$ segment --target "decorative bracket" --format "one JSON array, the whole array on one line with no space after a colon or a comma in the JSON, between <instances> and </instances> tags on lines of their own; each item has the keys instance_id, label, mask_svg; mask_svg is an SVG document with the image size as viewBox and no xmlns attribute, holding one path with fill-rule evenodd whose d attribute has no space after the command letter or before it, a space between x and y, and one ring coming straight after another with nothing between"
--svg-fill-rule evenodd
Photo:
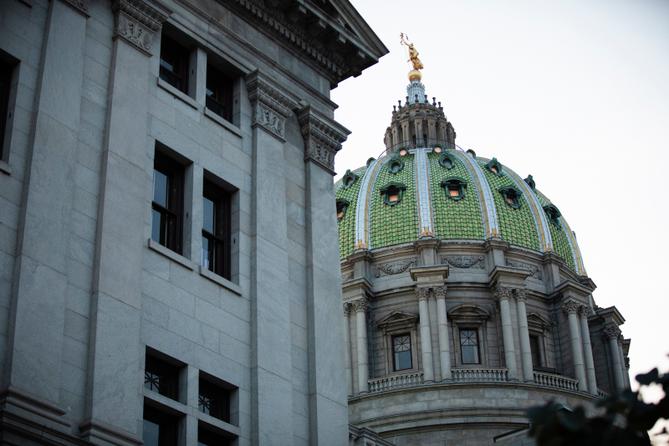
<instances>
[{"instance_id":1,"label":"decorative bracket","mask_svg":"<svg viewBox=\"0 0 669 446\"><path fill-rule=\"evenodd\" d=\"M305 105L298 112L298 118L305 145L305 161L312 161L324 168L325 170L334 175L334 159L337 152L341 149L341 145L347 138L351 132L340 124L318 112L309 105Z\"/></svg>"},{"instance_id":2,"label":"decorative bracket","mask_svg":"<svg viewBox=\"0 0 669 446\"><path fill-rule=\"evenodd\" d=\"M252 125L261 127L280 140L285 142L285 127L286 119L292 115L292 110L298 106L297 102L286 95L263 74L256 70L246 78L247 88L253 111L253 121Z\"/></svg>"},{"instance_id":3,"label":"decorative bracket","mask_svg":"<svg viewBox=\"0 0 669 446\"><path fill-rule=\"evenodd\" d=\"M115 19L114 38L120 37L150 57L154 38L154 34L160 31L163 23L172 11L160 10L142 0L113 0L112 9L115 14Z\"/></svg>"}]
</instances>

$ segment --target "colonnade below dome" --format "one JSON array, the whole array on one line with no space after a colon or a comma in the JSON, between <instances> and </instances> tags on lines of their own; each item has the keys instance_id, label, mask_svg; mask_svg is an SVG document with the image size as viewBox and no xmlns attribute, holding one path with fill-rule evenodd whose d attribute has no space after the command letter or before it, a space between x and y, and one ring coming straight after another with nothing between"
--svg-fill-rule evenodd
<instances>
[{"instance_id":1,"label":"colonnade below dome","mask_svg":"<svg viewBox=\"0 0 669 446\"><path fill-rule=\"evenodd\" d=\"M603 394L629 387L625 350L630 341L622 339L618 326L625 321L615 308L598 308L590 295L596 286L589 278L575 274L562 259L551 253L540 254L514 247L498 239L481 242L444 242L426 236L413 243L375 250L358 250L342 262L346 364L351 422L374 430L398 444L408 444L397 438L416 429L436 433L455 425L465 430L471 427L461 414L471 411L491 423L509 430L526 424L523 409L557 397L567 404L589 403ZM487 392L501 398L515 399L519 391L532 397L487 409L478 407L477 395ZM403 409L390 409L400 402Z\"/></svg>"}]
</instances>

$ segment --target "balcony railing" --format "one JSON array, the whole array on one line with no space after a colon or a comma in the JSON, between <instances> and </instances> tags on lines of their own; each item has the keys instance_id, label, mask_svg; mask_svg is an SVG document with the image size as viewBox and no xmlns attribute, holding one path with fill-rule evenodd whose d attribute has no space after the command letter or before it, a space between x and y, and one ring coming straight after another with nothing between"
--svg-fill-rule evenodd
<instances>
[{"instance_id":1,"label":"balcony railing","mask_svg":"<svg viewBox=\"0 0 669 446\"><path fill-rule=\"evenodd\" d=\"M578 391L578 380L559 375L552 374L534 371L534 380L537 385L548 387L568 390L573 391Z\"/></svg>"},{"instance_id":2,"label":"balcony railing","mask_svg":"<svg viewBox=\"0 0 669 446\"><path fill-rule=\"evenodd\" d=\"M423 380L423 372L416 372L412 373L399 375L391 375L380 378L372 379L368 381L369 392L380 392L403 387L411 387L417 385L422 384Z\"/></svg>"},{"instance_id":3,"label":"balcony railing","mask_svg":"<svg viewBox=\"0 0 669 446\"><path fill-rule=\"evenodd\" d=\"M504 382L508 381L508 369L492 369L451 369L452 377L453 382Z\"/></svg>"}]
</instances>

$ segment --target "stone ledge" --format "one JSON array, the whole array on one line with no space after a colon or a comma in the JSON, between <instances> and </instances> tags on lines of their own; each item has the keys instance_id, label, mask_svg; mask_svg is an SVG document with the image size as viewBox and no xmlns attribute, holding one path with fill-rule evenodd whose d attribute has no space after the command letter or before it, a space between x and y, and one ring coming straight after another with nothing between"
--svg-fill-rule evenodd
<instances>
[{"instance_id":1,"label":"stone ledge","mask_svg":"<svg viewBox=\"0 0 669 446\"><path fill-rule=\"evenodd\" d=\"M162 255L186 268L190 270L195 270L194 265L192 261L185 257L179 254L160 244L152 239L148 239L148 243L147 244L148 248Z\"/></svg>"},{"instance_id":2,"label":"stone ledge","mask_svg":"<svg viewBox=\"0 0 669 446\"><path fill-rule=\"evenodd\" d=\"M241 296L242 292L240 286L232 282L200 265L199 270L200 275L225 288L235 294Z\"/></svg>"},{"instance_id":3,"label":"stone ledge","mask_svg":"<svg viewBox=\"0 0 669 446\"><path fill-rule=\"evenodd\" d=\"M157 76L157 86L194 109L200 111L202 107L195 100L186 94L171 85Z\"/></svg>"},{"instance_id":4,"label":"stone ledge","mask_svg":"<svg viewBox=\"0 0 669 446\"><path fill-rule=\"evenodd\" d=\"M7 162L0 160L0 172L4 173L5 174L10 175L12 174L12 170L10 166Z\"/></svg>"},{"instance_id":5,"label":"stone ledge","mask_svg":"<svg viewBox=\"0 0 669 446\"><path fill-rule=\"evenodd\" d=\"M237 126L214 112L205 106L204 109L204 115L213 121L222 126L227 130L234 134L234 135L242 139L241 129Z\"/></svg>"}]
</instances>

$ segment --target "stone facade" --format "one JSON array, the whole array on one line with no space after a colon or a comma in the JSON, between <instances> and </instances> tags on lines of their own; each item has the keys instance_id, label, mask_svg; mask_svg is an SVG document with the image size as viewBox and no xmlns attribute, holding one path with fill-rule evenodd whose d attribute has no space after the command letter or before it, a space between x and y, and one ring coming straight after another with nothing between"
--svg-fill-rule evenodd
<instances>
[{"instance_id":1,"label":"stone facade","mask_svg":"<svg viewBox=\"0 0 669 446\"><path fill-rule=\"evenodd\" d=\"M7 0L0 7L0 57L11 70L6 131L0 163L0 368L2 372L0 444L142 444L147 407L173 418L179 445L196 445L204 431L235 444L346 444L348 429L341 321L330 316L339 310L340 283L332 177L334 155L349 132L333 120L334 103L329 100L330 87L376 62L387 50L347 1L335 1L324 8L308 2L281 2L138 0L90 1ZM170 249L152 234L153 165L159 151L175 161L183 171L180 249ZM217 181L230 197L229 276L211 272L202 259L203 181ZM166 34L188 49L185 89L161 78L161 46ZM230 116L222 117L208 105L207 71L214 64L231 79ZM148 358L178 372L178 396L170 397L149 387ZM226 416L203 413L202 394L205 380L218 389L217 397L228 406Z\"/></svg>"}]
</instances>

